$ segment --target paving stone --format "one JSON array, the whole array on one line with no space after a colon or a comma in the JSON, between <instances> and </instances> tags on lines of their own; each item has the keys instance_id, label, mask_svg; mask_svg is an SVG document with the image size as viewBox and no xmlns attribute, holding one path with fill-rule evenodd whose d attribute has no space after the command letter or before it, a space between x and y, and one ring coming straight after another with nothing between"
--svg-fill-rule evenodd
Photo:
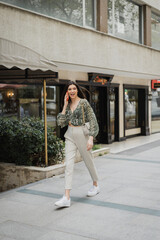
<instances>
[{"instance_id":1,"label":"paving stone","mask_svg":"<svg viewBox=\"0 0 160 240\"><path fill-rule=\"evenodd\" d=\"M144 137L139 137L132 139L127 139L126 142L113 143L112 146L116 153L108 154L102 157L98 157L94 159L99 175L99 181L101 193L92 198L87 198L86 194L92 183L90 176L83 162L76 163L73 180L73 188L71 192L72 203L70 208L59 209L54 206L54 202L64 194L64 174L16 189L11 191L5 192L0 194L0 240L60 240L62 239L73 240L159 240L160 232L160 176L159 172L160 162L160 148L155 146L160 138L160 134L153 134L155 135ZM125 149L139 147L139 150L134 149L134 154L124 152ZM122 154L117 154L117 150L123 152ZM140 147L140 146L148 143L148 145ZM151 142L151 149L149 148Z\"/></svg>"},{"instance_id":2,"label":"paving stone","mask_svg":"<svg viewBox=\"0 0 160 240\"><path fill-rule=\"evenodd\" d=\"M28 240L35 239L41 236L46 233L47 233L47 230L45 229L40 228L30 225L25 224L18 222L11 221L7 221L5 222L0 224L0 232L1 236L3 236L7 238L12 238L18 240Z\"/></svg>"}]
</instances>

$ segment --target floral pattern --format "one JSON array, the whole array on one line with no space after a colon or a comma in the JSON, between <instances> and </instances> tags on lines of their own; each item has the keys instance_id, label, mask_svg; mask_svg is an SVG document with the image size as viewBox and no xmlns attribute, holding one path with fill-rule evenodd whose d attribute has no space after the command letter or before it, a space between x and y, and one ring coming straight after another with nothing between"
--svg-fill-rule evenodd
<instances>
[{"instance_id":1,"label":"floral pattern","mask_svg":"<svg viewBox=\"0 0 160 240\"><path fill-rule=\"evenodd\" d=\"M60 127L62 128L68 125L69 121L72 125L76 126L80 126L84 125L83 118L83 114L82 109L84 109L84 113L85 123L89 122L90 127L89 130L89 136L91 136L96 137L99 131L99 128L96 117L92 108L89 103L86 99L81 99L78 104L75 110L72 113L69 103L66 109L66 113L65 114L59 113L57 117L57 120L58 126L62 126Z\"/></svg>"}]
</instances>

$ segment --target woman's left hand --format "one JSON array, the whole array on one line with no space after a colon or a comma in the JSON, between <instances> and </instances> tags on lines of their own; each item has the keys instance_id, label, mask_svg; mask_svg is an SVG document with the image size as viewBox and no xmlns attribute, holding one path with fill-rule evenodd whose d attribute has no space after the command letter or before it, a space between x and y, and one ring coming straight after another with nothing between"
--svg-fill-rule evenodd
<instances>
[{"instance_id":1,"label":"woman's left hand","mask_svg":"<svg viewBox=\"0 0 160 240\"><path fill-rule=\"evenodd\" d=\"M94 137L90 136L88 141L87 144L87 151L91 150L93 146L93 138Z\"/></svg>"}]
</instances>

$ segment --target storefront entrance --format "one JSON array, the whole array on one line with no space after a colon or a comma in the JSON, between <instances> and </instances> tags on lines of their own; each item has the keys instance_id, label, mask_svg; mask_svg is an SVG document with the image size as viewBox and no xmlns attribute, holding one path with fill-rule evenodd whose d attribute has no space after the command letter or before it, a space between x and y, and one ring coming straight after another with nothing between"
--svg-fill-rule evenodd
<instances>
[{"instance_id":1,"label":"storefront entrance","mask_svg":"<svg viewBox=\"0 0 160 240\"><path fill-rule=\"evenodd\" d=\"M119 84L112 84L107 82L107 80L106 76L101 80L105 82L104 83L91 81L86 82L82 81L77 81L78 84L86 88L90 93L87 97L93 109L97 119L99 126L99 133L97 137L96 136L96 141L97 143L101 143L108 144L113 142L114 141L119 141L119 109L118 100Z\"/></svg>"},{"instance_id":2,"label":"storefront entrance","mask_svg":"<svg viewBox=\"0 0 160 240\"><path fill-rule=\"evenodd\" d=\"M160 132L160 80L152 80L151 83L152 94L151 109L151 132L153 133Z\"/></svg>"},{"instance_id":3,"label":"storefront entrance","mask_svg":"<svg viewBox=\"0 0 160 240\"><path fill-rule=\"evenodd\" d=\"M98 143L110 143L114 141L118 141L119 139L119 119L118 98L118 87L95 86L94 86L92 85L90 88L91 95L90 98L90 103L96 115L98 121L99 127L99 133L96 139Z\"/></svg>"},{"instance_id":4,"label":"storefront entrance","mask_svg":"<svg viewBox=\"0 0 160 240\"><path fill-rule=\"evenodd\" d=\"M148 87L144 86L126 85L124 85L124 136L127 137L135 135L148 135L150 131L149 129L148 116Z\"/></svg>"}]
</instances>

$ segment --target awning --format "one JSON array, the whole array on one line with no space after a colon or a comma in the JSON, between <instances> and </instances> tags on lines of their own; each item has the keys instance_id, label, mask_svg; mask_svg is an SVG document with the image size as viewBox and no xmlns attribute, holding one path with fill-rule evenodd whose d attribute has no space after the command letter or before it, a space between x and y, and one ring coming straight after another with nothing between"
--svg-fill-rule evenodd
<instances>
[{"instance_id":1,"label":"awning","mask_svg":"<svg viewBox=\"0 0 160 240\"><path fill-rule=\"evenodd\" d=\"M58 81L58 71L57 73L58 68L52 60L49 60L33 50L29 48L16 43L12 41L6 39L0 38L0 83L21 84L28 84L26 83L35 84L42 84L42 83L44 79L48 82L46 83L51 85L54 83Z\"/></svg>"},{"instance_id":2,"label":"awning","mask_svg":"<svg viewBox=\"0 0 160 240\"><path fill-rule=\"evenodd\" d=\"M15 84L28 83L34 84L43 83L44 106L44 117L45 139L45 157L46 167L48 164L47 140L47 123L46 100L46 83L53 84L51 83L58 80L57 67L53 61L47 59L31 49L6 39L0 38L0 83L2 83L4 88L5 83Z\"/></svg>"},{"instance_id":3,"label":"awning","mask_svg":"<svg viewBox=\"0 0 160 240\"><path fill-rule=\"evenodd\" d=\"M23 70L28 68L31 70L39 70L37 69L44 71L50 70L54 72L57 71L57 67L53 61L47 59L31 49L16 43L12 41L6 39L0 38L0 65L2 65L9 69L13 67L16 67Z\"/></svg>"}]
</instances>

